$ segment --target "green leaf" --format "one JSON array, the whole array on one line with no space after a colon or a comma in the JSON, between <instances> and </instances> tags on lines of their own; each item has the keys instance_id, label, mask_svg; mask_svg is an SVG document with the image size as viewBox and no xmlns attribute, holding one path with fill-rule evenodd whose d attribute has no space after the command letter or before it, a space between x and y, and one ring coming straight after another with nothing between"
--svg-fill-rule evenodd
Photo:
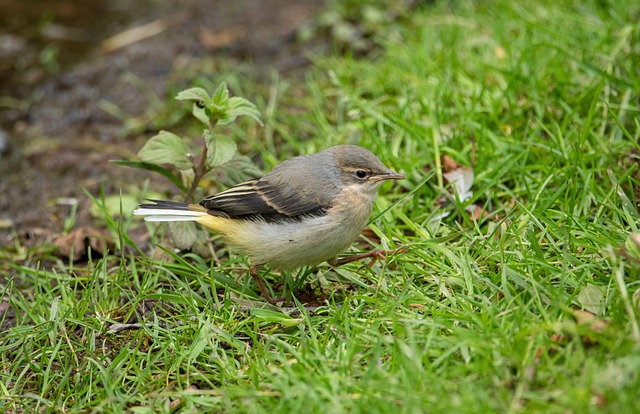
<instances>
[{"instance_id":1,"label":"green leaf","mask_svg":"<svg viewBox=\"0 0 640 414\"><path fill-rule=\"evenodd\" d=\"M251 315L260 320L270 323L278 323L284 326L289 327L298 325L303 321L299 318L293 318L286 314L281 311L274 311L269 309L261 308L251 308L250 311Z\"/></svg>"},{"instance_id":2,"label":"green leaf","mask_svg":"<svg viewBox=\"0 0 640 414\"><path fill-rule=\"evenodd\" d=\"M169 226L171 233L171 238L173 242L174 246L180 250L185 250L190 248L196 243L198 239L198 235L195 222L187 221L189 222L169 222Z\"/></svg>"},{"instance_id":3,"label":"green leaf","mask_svg":"<svg viewBox=\"0 0 640 414\"><path fill-rule=\"evenodd\" d=\"M576 299L583 309L588 311L596 315L602 315L606 308L606 287L592 284L587 284L578 294Z\"/></svg>"},{"instance_id":4,"label":"green leaf","mask_svg":"<svg viewBox=\"0 0 640 414\"><path fill-rule=\"evenodd\" d=\"M219 167L211 171L207 176L211 176L216 181L225 186L232 186L242 182L262 176L262 171L246 156L236 154L231 160Z\"/></svg>"},{"instance_id":5,"label":"green leaf","mask_svg":"<svg viewBox=\"0 0 640 414\"><path fill-rule=\"evenodd\" d=\"M198 87L187 89L179 92L175 98L177 100L190 100L198 102L202 102L203 106L208 105L211 99L206 91L202 88Z\"/></svg>"},{"instance_id":6,"label":"green leaf","mask_svg":"<svg viewBox=\"0 0 640 414\"><path fill-rule=\"evenodd\" d=\"M193 116L209 127L210 121L207 109L211 104L211 98L203 88L195 87L179 92L175 99L178 100L188 100L195 101L192 111Z\"/></svg>"},{"instance_id":7,"label":"green leaf","mask_svg":"<svg viewBox=\"0 0 640 414\"><path fill-rule=\"evenodd\" d=\"M219 84L212 97L211 102L212 109L216 109L218 111L225 111L226 107L229 100L229 93L226 81Z\"/></svg>"},{"instance_id":8,"label":"green leaf","mask_svg":"<svg viewBox=\"0 0 640 414\"><path fill-rule=\"evenodd\" d=\"M115 195L111 195L104 197L104 206L102 207L95 203L91 205L90 214L96 218L102 218L105 210L112 217L120 216L121 212L124 217L130 216L137 207L140 198L132 194L117 194Z\"/></svg>"},{"instance_id":9,"label":"green leaf","mask_svg":"<svg viewBox=\"0 0 640 414\"><path fill-rule=\"evenodd\" d=\"M261 115L254 104L244 98L238 97L231 97L229 100L224 119L220 120L220 124L225 125L234 122L238 116L247 116L254 119L262 126Z\"/></svg>"},{"instance_id":10,"label":"green leaf","mask_svg":"<svg viewBox=\"0 0 640 414\"><path fill-rule=\"evenodd\" d=\"M158 173L164 176L174 183L174 184L184 192L187 192L187 188L182 182L178 176L177 176L171 171L159 165L136 161L120 160L111 160L110 162L118 165L142 169Z\"/></svg>"},{"instance_id":11,"label":"green leaf","mask_svg":"<svg viewBox=\"0 0 640 414\"><path fill-rule=\"evenodd\" d=\"M188 147L180 137L172 133L162 130L159 134L151 138L141 149L138 153L138 157L144 162L158 165L161 164L170 164L182 170L190 169L193 165L190 156L190 152Z\"/></svg>"},{"instance_id":12,"label":"green leaf","mask_svg":"<svg viewBox=\"0 0 640 414\"><path fill-rule=\"evenodd\" d=\"M194 361L206 348L208 344L208 340L207 335L203 335L203 331L198 334L197 340L191 344L189 353L187 357L189 361ZM204 325L203 330L208 330Z\"/></svg>"},{"instance_id":13,"label":"green leaf","mask_svg":"<svg viewBox=\"0 0 640 414\"><path fill-rule=\"evenodd\" d=\"M231 160L237 151L236 143L230 138L224 135L219 134L215 134L208 130L204 132L205 143L207 147L207 152L206 165L207 169L210 169L221 166Z\"/></svg>"},{"instance_id":14,"label":"green leaf","mask_svg":"<svg viewBox=\"0 0 640 414\"><path fill-rule=\"evenodd\" d=\"M208 112L205 108L197 104L194 104L193 107L192 112L193 116L204 124L208 127L210 126L210 118L207 112Z\"/></svg>"}]
</instances>

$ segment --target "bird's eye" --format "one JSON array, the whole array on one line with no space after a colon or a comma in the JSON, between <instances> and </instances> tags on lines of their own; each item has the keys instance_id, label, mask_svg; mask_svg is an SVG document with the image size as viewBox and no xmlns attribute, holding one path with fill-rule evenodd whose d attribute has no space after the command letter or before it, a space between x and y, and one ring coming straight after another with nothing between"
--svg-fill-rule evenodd
<instances>
[{"instance_id":1,"label":"bird's eye","mask_svg":"<svg viewBox=\"0 0 640 414\"><path fill-rule=\"evenodd\" d=\"M355 173L356 177L360 179L362 179L366 178L368 174L367 173L365 170L356 170Z\"/></svg>"}]
</instances>

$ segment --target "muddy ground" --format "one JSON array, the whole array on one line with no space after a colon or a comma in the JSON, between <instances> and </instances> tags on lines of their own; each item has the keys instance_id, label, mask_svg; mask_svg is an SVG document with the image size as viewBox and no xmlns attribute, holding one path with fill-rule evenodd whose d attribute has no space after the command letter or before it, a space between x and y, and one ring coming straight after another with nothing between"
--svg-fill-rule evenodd
<instances>
[{"instance_id":1,"label":"muddy ground","mask_svg":"<svg viewBox=\"0 0 640 414\"><path fill-rule=\"evenodd\" d=\"M296 42L296 31L319 12L325 3L320 0L230 0L212 1L200 0L176 1L164 0L79 2L70 0L0 0L0 158L0 248L18 243L35 245L62 233L64 220L70 215L69 199L79 202L75 226L92 225L89 213L90 203L82 188L97 195L103 187L106 194L116 194L131 180L145 181L149 173L113 165L109 160L131 158L144 142L145 134L122 135L122 120L105 111L100 102L109 102L130 115L143 114L149 99L131 87L132 75L162 99L167 99L166 90L170 83L176 83L176 64L198 58L221 58L250 63L257 73L268 73L274 68L285 75L293 71L304 71L309 44Z\"/></svg>"}]
</instances>

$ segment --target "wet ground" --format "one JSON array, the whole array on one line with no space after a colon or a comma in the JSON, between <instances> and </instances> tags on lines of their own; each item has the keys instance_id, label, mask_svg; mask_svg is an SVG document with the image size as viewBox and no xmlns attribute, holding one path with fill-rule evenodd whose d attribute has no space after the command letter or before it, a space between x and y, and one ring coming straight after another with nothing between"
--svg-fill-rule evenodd
<instances>
[{"instance_id":1,"label":"wet ground","mask_svg":"<svg viewBox=\"0 0 640 414\"><path fill-rule=\"evenodd\" d=\"M105 110L105 102L131 116L144 115L150 99L135 86L137 82L162 99L167 99L166 89L176 82L176 66L195 59L210 59L214 66L217 58L248 62L258 72L268 73L272 68L285 73L304 68L309 45L296 42L296 31L324 6L322 0L223 0L219 1L193 0L184 1L148 0L133 2L118 0L83 2L68 0L0 0L0 158L0 247L23 243L38 243L62 232L64 219L70 215L69 199L78 202L76 226L90 224L90 203L82 188L97 195L103 187L106 194L115 194L131 180L144 180L149 174L111 164L108 160L131 158L144 141L145 134L122 135L123 120Z\"/></svg>"}]
</instances>

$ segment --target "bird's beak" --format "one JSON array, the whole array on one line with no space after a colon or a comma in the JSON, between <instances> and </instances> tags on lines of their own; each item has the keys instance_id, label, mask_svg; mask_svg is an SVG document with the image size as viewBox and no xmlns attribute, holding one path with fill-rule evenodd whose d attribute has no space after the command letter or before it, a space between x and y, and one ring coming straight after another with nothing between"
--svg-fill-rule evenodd
<instances>
[{"instance_id":1,"label":"bird's beak","mask_svg":"<svg viewBox=\"0 0 640 414\"><path fill-rule=\"evenodd\" d=\"M370 177L371 182L372 181L377 181L396 180L404 179L406 178L404 174L397 173L392 171L389 171L382 174L378 174Z\"/></svg>"}]
</instances>

